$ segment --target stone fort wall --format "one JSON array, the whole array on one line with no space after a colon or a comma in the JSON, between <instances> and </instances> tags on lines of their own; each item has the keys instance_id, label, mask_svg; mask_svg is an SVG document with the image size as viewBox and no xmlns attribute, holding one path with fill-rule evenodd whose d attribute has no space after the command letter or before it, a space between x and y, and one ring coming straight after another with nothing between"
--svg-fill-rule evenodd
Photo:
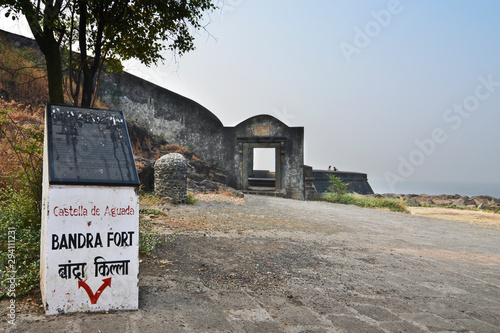
<instances>
[{"instance_id":1,"label":"stone fort wall","mask_svg":"<svg viewBox=\"0 0 500 333\"><path fill-rule=\"evenodd\" d=\"M240 190L244 185L243 163L245 151L248 147L259 146L265 147L269 146L279 147L280 168L279 172L281 184L279 190L283 196L298 199L304 199L303 152L304 131L303 127L289 127L274 117L267 115L259 115L246 120L234 127L225 127L219 119L210 111L196 102L152 83L127 73L113 73L104 75L101 79L98 96L109 108L123 111L127 118L134 120L148 128L152 134L162 137L169 143L177 143L192 148L197 155L219 167L227 173L228 185ZM268 133L264 135L256 134L255 127L268 128Z\"/></svg>"}]
</instances>

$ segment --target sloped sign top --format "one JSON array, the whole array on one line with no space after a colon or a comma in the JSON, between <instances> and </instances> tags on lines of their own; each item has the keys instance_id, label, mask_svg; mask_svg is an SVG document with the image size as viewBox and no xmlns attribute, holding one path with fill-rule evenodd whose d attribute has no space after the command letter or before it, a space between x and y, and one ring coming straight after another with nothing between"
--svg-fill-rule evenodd
<instances>
[{"instance_id":1,"label":"sloped sign top","mask_svg":"<svg viewBox=\"0 0 500 333\"><path fill-rule=\"evenodd\" d=\"M138 186L139 182L125 120L122 112L118 111L84 108L78 107L48 104L46 110L46 117L48 133L48 145L49 183L53 184Z\"/></svg>"}]
</instances>

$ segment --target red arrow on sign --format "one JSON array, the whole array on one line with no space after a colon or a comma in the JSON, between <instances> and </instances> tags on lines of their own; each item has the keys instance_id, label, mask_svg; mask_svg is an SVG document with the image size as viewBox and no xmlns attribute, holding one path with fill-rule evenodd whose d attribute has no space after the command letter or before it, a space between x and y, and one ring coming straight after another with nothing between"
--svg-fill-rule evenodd
<instances>
[{"instance_id":1,"label":"red arrow on sign","mask_svg":"<svg viewBox=\"0 0 500 333\"><path fill-rule=\"evenodd\" d=\"M102 279L103 283L96 292L95 295L92 290L87 284L85 281L78 281L78 288L83 287L87 293L91 302L91 304L95 304L106 287L111 287L111 277L105 279Z\"/></svg>"}]
</instances>

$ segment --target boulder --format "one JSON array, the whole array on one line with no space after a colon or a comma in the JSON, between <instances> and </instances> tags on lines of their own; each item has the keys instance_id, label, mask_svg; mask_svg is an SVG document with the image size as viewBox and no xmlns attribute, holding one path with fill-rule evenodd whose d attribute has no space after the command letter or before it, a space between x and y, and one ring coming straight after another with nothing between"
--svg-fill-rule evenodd
<instances>
[{"instance_id":1,"label":"boulder","mask_svg":"<svg viewBox=\"0 0 500 333\"><path fill-rule=\"evenodd\" d=\"M478 209L484 210L488 210L491 209L489 205L482 203L478 206Z\"/></svg>"},{"instance_id":2,"label":"boulder","mask_svg":"<svg viewBox=\"0 0 500 333\"><path fill-rule=\"evenodd\" d=\"M434 201L436 205L449 205L453 204L452 200L448 199L444 199L437 197L436 198L432 200Z\"/></svg>"},{"instance_id":3,"label":"boulder","mask_svg":"<svg viewBox=\"0 0 500 333\"><path fill-rule=\"evenodd\" d=\"M456 207L465 207L466 205L465 206L465 201L463 199L459 199L457 200L453 200L453 201L452 205Z\"/></svg>"},{"instance_id":4,"label":"boulder","mask_svg":"<svg viewBox=\"0 0 500 333\"><path fill-rule=\"evenodd\" d=\"M406 205L413 206L421 206L420 202L413 198L409 198L405 203Z\"/></svg>"},{"instance_id":5,"label":"boulder","mask_svg":"<svg viewBox=\"0 0 500 333\"><path fill-rule=\"evenodd\" d=\"M218 191L219 189L219 184L216 183L216 182L209 180L205 180L199 183L199 185L203 188L205 192L211 192Z\"/></svg>"},{"instance_id":6,"label":"boulder","mask_svg":"<svg viewBox=\"0 0 500 333\"><path fill-rule=\"evenodd\" d=\"M206 177L210 175L211 170L215 168L208 162L200 160L188 160L190 161L188 163L190 167L194 168L195 172Z\"/></svg>"},{"instance_id":7,"label":"boulder","mask_svg":"<svg viewBox=\"0 0 500 333\"><path fill-rule=\"evenodd\" d=\"M227 184L227 176L223 174L215 172L214 172L210 174L213 181L224 184Z\"/></svg>"},{"instance_id":8,"label":"boulder","mask_svg":"<svg viewBox=\"0 0 500 333\"><path fill-rule=\"evenodd\" d=\"M435 205L435 202L431 199L430 198L426 200L425 199L424 204L432 206Z\"/></svg>"},{"instance_id":9,"label":"boulder","mask_svg":"<svg viewBox=\"0 0 500 333\"><path fill-rule=\"evenodd\" d=\"M190 180L188 181L197 182L201 182L206 179L205 178L205 177L201 175L200 174L193 171L188 171L187 178Z\"/></svg>"},{"instance_id":10,"label":"boulder","mask_svg":"<svg viewBox=\"0 0 500 333\"><path fill-rule=\"evenodd\" d=\"M476 203L475 200L468 197L467 196L464 200L464 205L469 206L474 205L475 207Z\"/></svg>"}]
</instances>

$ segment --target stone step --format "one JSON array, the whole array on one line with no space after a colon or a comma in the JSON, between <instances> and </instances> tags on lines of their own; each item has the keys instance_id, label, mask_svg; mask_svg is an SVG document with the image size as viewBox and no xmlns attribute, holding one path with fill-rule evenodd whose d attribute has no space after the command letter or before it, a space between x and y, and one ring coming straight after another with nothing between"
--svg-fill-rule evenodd
<instances>
[{"instance_id":1,"label":"stone step","mask_svg":"<svg viewBox=\"0 0 500 333\"><path fill-rule=\"evenodd\" d=\"M258 195L265 196L280 197L284 197L284 194L280 192L273 190L261 190L253 189L249 189L247 190L246 190L241 191L245 194Z\"/></svg>"},{"instance_id":2,"label":"stone step","mask_svg":"<svg viewBox=\"0 0 500 333\"><path fill-rule=\"evenodd\" d=\"M250 178L248 179L250 187L251 186L255 186L274 187L275 185L275 179L273 178Z\"/></svg>"}]
</instances>

